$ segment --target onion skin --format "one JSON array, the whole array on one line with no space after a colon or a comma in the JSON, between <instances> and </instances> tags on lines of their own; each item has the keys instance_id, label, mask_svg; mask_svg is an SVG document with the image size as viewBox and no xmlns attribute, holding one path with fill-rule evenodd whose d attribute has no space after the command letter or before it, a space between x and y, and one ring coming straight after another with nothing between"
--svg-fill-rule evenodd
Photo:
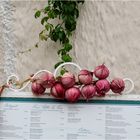
<instances>
[{"instance_id":1,"label":"onion skin","mask_svg":"<svg viewBox=\"0 0 140 140\"><path fill-rule=\"evenodd\" d=\"M52 73L44 72L46 73L44 73L40 76L40 80L43 82L41 83L44 88L49 88L53 87L53 86L55 83L55 79Z\"/></svg>"},{"instance_id":2,"label":"onion skin","mask_svg":"<svg viewBox=\"0 0 140 140\"><path fill-rule=\"evenodd\" d=\"M94 85L90 84L91 85L86 85L82 87L81 92L82 96L87 100L88 100L94 97L96 93L96 87Z\"/></svg>"},{"instance_id":3,"label":"onion skin","mask_svg":"<svg viewBox=\"0 0 140 140\"><path fill-rule=\"evenodd\" d=\"M91 84L93 79L93 77L90 71L86 70L81 70L78 76L79 82L86 85L87 84Z\"/></svg>"},{"instance_id":4,"label":"onion skin","mask_svg":"<svg viewBox=\"0 0 140 140\"><path fill-rule=\"evenodd\" d=\"M64 99L65 97L65 90L63 86L61 85L63 84L57 83L51 88L51 95L57 98Z\"/></svg>"},{"instance_id":5,"label":"onion skin","mask_svg":"<svg viewBox=\"0 0 140 140\"><path fill-rule=\"evenodd\" d=\"M95 76L99 79L106 79L109 75L109 69L103 64L98 66L97 66L94 71Z\"/></svg>"},{"instance_id":6,"label":"onion skin","mask_svg":"<svg viewBox=\"0 0 140 140\"><path fill-rule=\"evenodd\" d=\"M102 80L100 80L96 82L96 84L97 96L105 96L105 95L110 89L110 84L108 80L104 79Z\"/></svg>"},{"instance_id":7,"label":"onion skin","mask_svg":"<svg viewBox=\"0 0 140 140\"><path fill-rule=\"evenodd\" d=\"M77 102L80 97L81 94L79 88L75 87L73 87L68 89L67 89L65 93L65 98L67 101L72 103Z\"/></svg>"},{"instance_id":8,"label":"onion skin","mask_svg":"<svg viewBox=\"0 0 140 140\"><path fill-rule=\"evenodd\" d=\"M75 76L72 74L67 72L67 73L64 74L61 78L61 82L65 89L66 88L70 88L74 86L75 82Z\"/></svg>"},{"instance_id":9,"label":"onion skin","mask_svg":"<svg viewBox=\"0 0 140 140\"><path fill-rule=\"evenodd\" d=\"M116 93L120 93L119 94L123 91L124 91L125 85L125 83L123 79L119 78L116 78L112 80L110 85L112 92Z\"/></svg>"},{"instance_id":10,"label":"onion skin","mask_svg":"<svg viewBox=\"0 0 140 140\"><path fill-rule=\"evenodd\" d=\"M31 88L33 94L37 96L44 95L46 89L42 86L40 82L36 81L32 83Z\"/></svg>"}]
</instances>

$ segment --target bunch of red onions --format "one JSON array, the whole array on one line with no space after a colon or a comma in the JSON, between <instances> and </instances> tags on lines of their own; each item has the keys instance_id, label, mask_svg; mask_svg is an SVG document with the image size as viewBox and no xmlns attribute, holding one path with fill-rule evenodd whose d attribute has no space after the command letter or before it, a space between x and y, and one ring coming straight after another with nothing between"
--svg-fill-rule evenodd
<instances>
[{"instance_id":1,"label":"bunch of red onions","mask_svg":"<svg viewBox=\"0 0 140 140\"><path fill-rule=\"evenodd\" d=\"M31 88L33 93L38 96L40 95L44 95L47 88L48 89L49 87L50 91L50 94L56 98L60 99L65 100L65 99L70 102L74 102L78 101L79 98L84 98L82 99L88 100L96 96L100 97L104 97L109 91L110 90L115 93L121 94L125 87L125 84L123 80L124 79L118 78L113 79L110 83L107 79L109 75L109 69L103 64L98 66L97 66L93 72L92 72L88 70L81 70L79 73L77 79L74 74L67 72L63 75L58 78L55 78L53 74L49 73L44 73L37 79L32 80L32 84Z\"/></svg>"}]
</instances>

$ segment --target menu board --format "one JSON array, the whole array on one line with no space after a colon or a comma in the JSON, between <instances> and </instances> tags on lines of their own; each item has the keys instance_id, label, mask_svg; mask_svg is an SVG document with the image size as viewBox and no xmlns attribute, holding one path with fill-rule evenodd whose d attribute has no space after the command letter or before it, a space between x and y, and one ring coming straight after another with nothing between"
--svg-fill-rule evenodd
<instances>
[{"instance_id":1,"label":"menu board","mask_svg":"<svg viewBox=\"0 0 140 140\"><path fill-rule=\"evenodd\" d=\"M20 98L0 97L0 140L61 140L140 140L140 101L116 100L93 100L86 102L81 100L77 103L73 104L67 103L64 101L60 101L55 99L33 98Z\"/></svg>"}]
</instances>

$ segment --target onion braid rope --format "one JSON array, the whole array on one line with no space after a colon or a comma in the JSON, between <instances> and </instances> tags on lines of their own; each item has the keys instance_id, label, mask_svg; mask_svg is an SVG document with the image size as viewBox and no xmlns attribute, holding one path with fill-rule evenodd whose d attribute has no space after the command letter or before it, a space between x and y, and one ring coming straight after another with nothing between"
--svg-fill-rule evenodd
<instances>
[{"instance_id":1,"label":"onion braid rope","mask_svg":"<svg viewBox=\"0 0 140 140\"><path fill-rule=\"evenodd\" d=\"M19 92L25 89L34 79L37 75L43 72L46 72L51 73L50 71L46 70L40 70L34 74L30 75L31 76L27 79L21 82L19 82L19 77L17 75L13 74L8 77L7 80L6 84L2 85L0 88L0 96L1 94L5 88L7 88L15 92ZM81 67L75 63L69 62L65 62L67 63L64 63L58 66L55 70L53 74L56 79L56 77L57 73L60 68L66 65L72 65L76 67L80 70L81 70ZM131 88L127 91L124 93L130 93L134 88L134 83L131 79L127 78L122 79L125 81L129 81L131 85ZM18 86L20 87L18 88L13 88L13 85ZM15 82L13 84L12 79L15 78ZM25 85L23 84L26 83Z\"/></svg>"},{"instance_id":2,"label":"onion braid rope","mask_svg":"<svg viewBox=\"0 0 140 140\"><path fill-rule=\"evenodd\" d=\"M15 92L17 92L21 91L27 87L32 81L32 79L33 79L39 74L43 72L45 72L52 73L50 71L46 70L40 70L33 75L33 77L31 74L30 78L29 78L24 81L20 83L21 82L17 82L19 81L19 77L17 75L13 74L8 77L7 80L6 84L2 86L4 90L5 86L6 87ZM73 65L79 69L80 71L81 69L81 67L80 66L76 64L71 62L66 62L68 63L64 63L58 66L54 72L54 74L53 72L55 78L58 71L62 66L67 65ZM16 83L12 83L12 86L14 84L20 86L19 89L16 89L11 86L11 81L14 77L16 79ZM26 84L23 86L23 85L25 82Z\"/></svg>"}]
</instances>

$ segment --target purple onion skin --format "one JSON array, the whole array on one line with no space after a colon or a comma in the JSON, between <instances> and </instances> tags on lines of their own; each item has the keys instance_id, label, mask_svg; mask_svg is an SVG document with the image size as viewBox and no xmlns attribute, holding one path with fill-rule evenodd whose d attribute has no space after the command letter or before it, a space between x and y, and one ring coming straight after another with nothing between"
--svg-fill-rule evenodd
<instances>
[{"instance_id":1,"label":"purple onion skin","mask_svg":"<svg viewBox=\"0 0 140 140\"><path fill-rule=\"evenodd\" d=\"M120 93L118 94L122 93L123 90L124 92L125 87L125 83L123 79L119 78L116 78L112 80L110 85L112 92L116 93Z\"/></svg>"},{"instance_id":2,"label":"purple onion skin","mask_svg":"<svg viewBox=\"0 0 140 140\"><path fill-rule=\"evenodd\" d=\"M90 84L91 85L86 85L82 87L81 92L82 96L87 100L88 100L94 97L96 93L96 87L94 85Z\"/></svg>"},{"instance_id":3,"label":"purple onion skin","mask_svg":"<svg viewBox=\"0 0 140 140\"><path fill-rule=\"evenodd\" d=\"M32 93L37 96L44 95L46 89L39 83L37 82L33 82L31 86Z\"/></svg>"},{"instance_id":4,"label":"purple onion skin","mask_svg":"<svg viewBox=\"0 0 140 140\"><path fill-rule=\"evenodd\" d=\"M75 80L75 76L73 74L69 73L65 73L61 78L61 82L64 87L64 88L68 89L66 88L70 88L74 86L76 81Z\"/></svg>"},{"instance_id":5,"label":"purple onion skin","mask_svg":"<svg viewBox=\"0 0 140 140\"><path fill-rule=\"evenodd\" d=\"M41 83L44 88L49 88L53 87L53 86L55 83L55 79L52 73L44 72L46 73L44 73L40 76L40 80L43 82Z\"/></svg>"},{"instance_id":6,"label":"purple onion skin","mask_svg":"<svg viewBox=\"0 0 140 140\"><path fill-rule=\"evenodd\" d=\"M93 76L91 72L87 70L81 70L78 76L79 82L86 85L89 84L91 84L93 79Z\"/></svg>"},{"instance_id":7,"label":"purple onion skin","mask_svg":"<svg viewBox=\"0 0 140 140\"><path fill-rule=\"evenodd\" d=\"M106 79L109 75L109 69L103 64L98 66L97 66L94 71L95 76L99 79Z\"/></svg>"},{"instance_id":8,"label":"purple onion skin","mask_svg":"<svg viewBox=\"0 0 140 140\"><path fill-rule=\"evenodd\" d=\"M77 102L80 97L81 94L79 88L75 87L73 87L68 89L67 89L65 93L65 98L67 101L72 103Z\"/></svg>"},{"instance_id":9,"label":"purple onion skin","mask_svg":"<svg viewBox=\"0 0 140 140\"><path fill-rule=\"evenodd\" d=\"M65 97L65 90L63 86L61 85L63 84L57 83L51 88L51 95L57 98L64 99Z\"/></svg>"},{"instance_id":10,"label":"purple onion skin","mask_svg":"<svg viewBox=\"0 0 140 140\"><path fill-rule=\"evenodd\" d=\"M104 79L102 80L100 80L96 82L96 85L97 95L101 96L105 96L105 95L110 89L110 84L108 80Z\"/></svg>"}]
</instances>

